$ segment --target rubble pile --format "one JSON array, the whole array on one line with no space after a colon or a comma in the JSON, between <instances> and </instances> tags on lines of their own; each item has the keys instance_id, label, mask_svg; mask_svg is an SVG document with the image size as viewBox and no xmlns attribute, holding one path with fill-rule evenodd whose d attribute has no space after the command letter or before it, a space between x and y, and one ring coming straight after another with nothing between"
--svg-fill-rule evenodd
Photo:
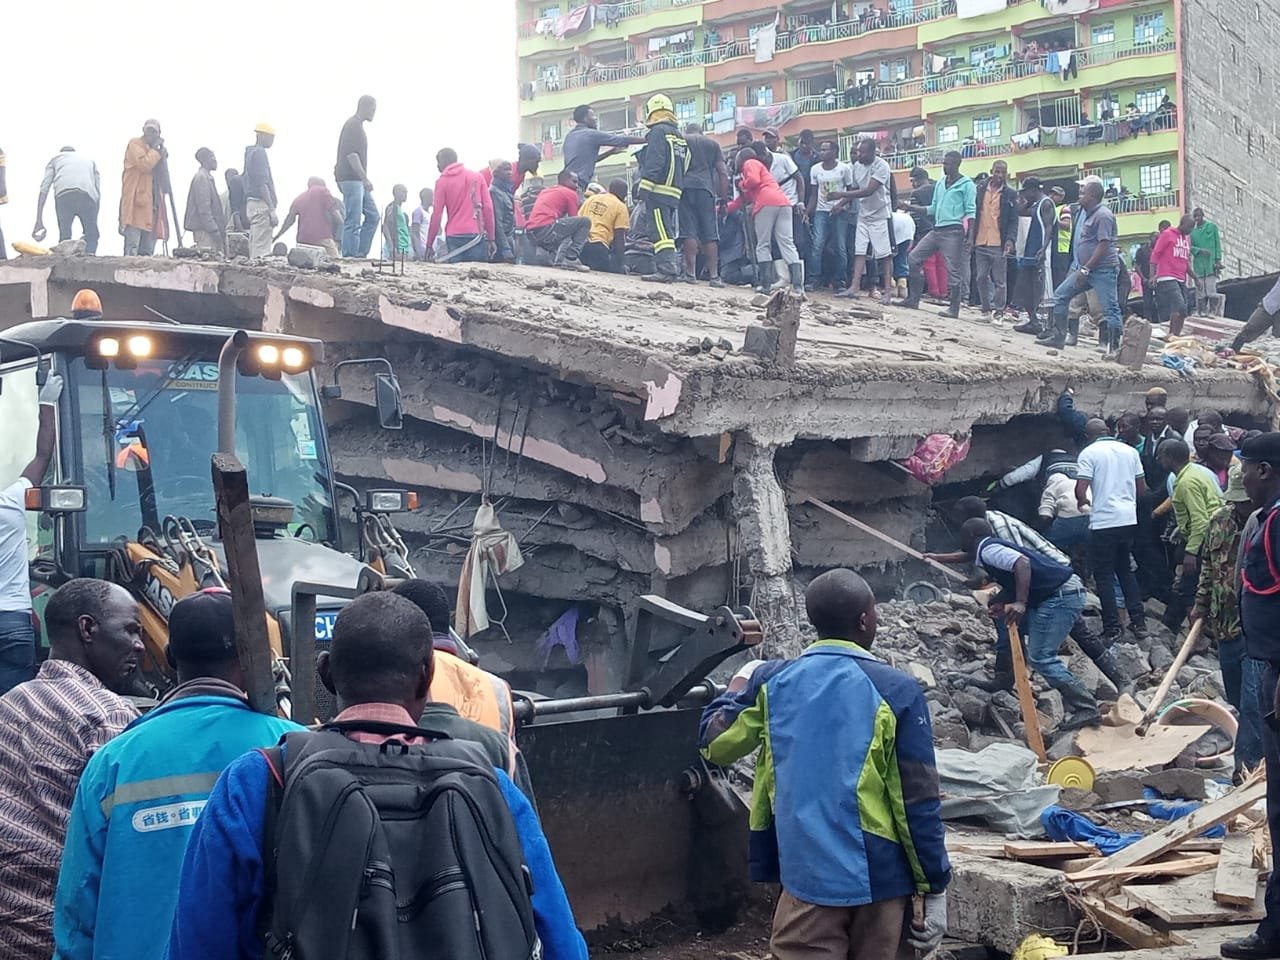
<instances>
[{"instance_id":1,"label":"rubble pile","mask_svg":"<svg viewBox=\"0 0 1280 960\"><path fill-rule=\"evenodd\" d=\"M994 676L996 632L989 614L967 593L946 593L943 599L924 603L889 601L878 604L878 624L875 651L882 659L917 679L925 690L937 745L977 751L997 739L1026 743L1018 702L1013 691L988 692L973 681L988 681ZM1167 668L1173 663L1181 637L1175 637L1154 618L1148 618L1150 636L1136 641L1130 635L1110 648L1130 681L1125 691L1119 690L1069 638L1059 653L1100 702L1114 702L1125 692L1141 705L1151 701ZM1164 703L1171 704L1187 697L1226 702L1216 653L1207 651L1192 655L1175 680ZM1050 688L1034 671L1030 674L1042 730L1051 760L1076 753L1073 734L1056 735L1064 714L1060 693ZM1191 744L1179 762L1190 765L1197 758L1215 756L1230 748L1230 738L1215 728ZM1092 632L1101 632L1096 607L1086 610L1085 620Z\"/></svg>"}]
</instances>

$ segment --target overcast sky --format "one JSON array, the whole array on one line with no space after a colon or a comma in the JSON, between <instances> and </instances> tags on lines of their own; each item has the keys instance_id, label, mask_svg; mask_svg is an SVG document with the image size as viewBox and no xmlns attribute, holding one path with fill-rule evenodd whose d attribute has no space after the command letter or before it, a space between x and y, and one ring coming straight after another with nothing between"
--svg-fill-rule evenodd
<instances>
[{"instance_id":1,"label":"overcast sky","mask_svg":"<svg viewBox=\"0 0 1280 960\"><path fill-rule=\"evenodd\" d=\"M435 184L435 151L451 145L468 166L478 168L496 155L515 160L517 128L514 4L510 0L306 2L299 0L225 0L217 4L179 0L163 3L132 0L5 3L0 52L5 78L0 108L0 145L7 157L8 203L0 212L6 242L30 238L40 182L48 159L66 144L88 154L97 162L102 182L100 254L121 253L118 214L123 154L127 143L151 116L162 123L180 218L201 145L215 150L220 172L228 166L240 169L256 123L267 120L278 130L271 161L283 216L291 199L305 188L308 175L321 176L336 194L333 176L338 131L362 93L378 99L377 117L368 127L370 176L379 207L390 201L392 184L405 182L414 205L419 188ZM58 239L52 196L45 209L46 244Z\"/></svg>"}]
</instances>

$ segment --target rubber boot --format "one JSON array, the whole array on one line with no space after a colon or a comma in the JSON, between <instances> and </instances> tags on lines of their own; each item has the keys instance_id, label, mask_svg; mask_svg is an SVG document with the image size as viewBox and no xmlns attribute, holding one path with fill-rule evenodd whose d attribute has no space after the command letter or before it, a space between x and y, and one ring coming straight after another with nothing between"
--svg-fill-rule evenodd
<instances>
[{"instance_id":1,"label":"rubber boot","mask_svg":"<svg viewBox=\"0 0 1280 960\"><path fill-rule=\"evenodd\" d=\"M675 282L679 272L675 249L655 253L655 273L642 276L642 280L651 282L670 283Z\"/></svg>"},{"instance_id":2,"label":"rubber boot","mask_svg":"<svg viewBox=\"0 0 1280 960\"><path fill-rule=\"evenodd\" d=\"M989 678L971 676L967 678L968 685L992 694L1002 690L1013 692L1014 685L1011 650L1005 645L997 650L993 675Z\"/></svg>"},{"instance_id":3,"label":"rubber boot","mask_svg":"<svg viewBox=\"0 0 1280 960\"><path fill-rule=\"evenodd\" d=\"M1065 341L1065 346L1075 346L1078 344L1079 324L1079 317L1068 318L1068 331Z\"/></svg>"},{"instance_id":4,"label":"rubber boot","mask_svg":"<svg viewBox=\"0 0 1280 960\"><path fill-rule=\"evenodd\" d=\"M909 278L907 286L907 295L900 305L912 309L918 309L920 300L926 288L926 281L924 277L917 278Z\"/></svg>"},{"instance_id":5,"label":"rubber boot","mask_svg":"<svg viewBox=\"0 0 1280 960\"><path fill-rule=\"evenodd\" d=\"M1133 681L1120 666L1114 655L1100 636L1092 634L1082 619L1078 618L1071 629L1070 634L1074 642L1090 659L1119 692L1129 691Z\"/></svg>"},{"instance_id":6,"label":"rubber boot","mask_svg":"<svg viewBox=\"0 0 1280 960\"><path fill-rule=\"evenodd\" d=\"M787 269L787 264L782 260L776 260L772 262L775 279L770 288L775 291L784 288L790 284L790 275Z\"/></svg>"},{"instance_id":7,"label":"rubber boot","mask_svg":"<svg viewBox=\"0 0 1280 960\"><path fill-rule=\"evenodd\" d=\"M1059 727L1060 731L1076 730L1086 726L1094 726L1099 724L1101 717L1096 700L1079 679L1073 676L1070 681L1054 685L1062 695L1066 717Z\"/></svg>"},{"instance_id":8,"label":"rubber boot","mask_svg":"<svg viewBox=\"0 0 1280 960\"><path fill-rule=\"evenodd\" d=\"M948 309L940 312L941 316L953 319L958 319L960 314L960 307L962 299L961 293L959 288L952 288L950 292L950 297Z\"/></svg>"},{"instance_id":9,"label":"rubber boot","mask_svg":"<svg viewBox=\"0 0 1280 960\"><path fill-rule=\"evenodd\" d=\"M804 277L804 264L800 262L788 264L791 286L791 291L794 296L803 298L805 290Z\"/></svg>"},{"instance_id":10,"label":"rubber boot","mask_svg":"<svg viewBox=\"0 0 1280 960\"><path fill-rule=\"evenodd\" d=\"M755 265L755 282L754 289L760 293L769 293L771 284L769 276L773 269L772 263L767 262L760 262Z\"/></svg>"}]
</instances>

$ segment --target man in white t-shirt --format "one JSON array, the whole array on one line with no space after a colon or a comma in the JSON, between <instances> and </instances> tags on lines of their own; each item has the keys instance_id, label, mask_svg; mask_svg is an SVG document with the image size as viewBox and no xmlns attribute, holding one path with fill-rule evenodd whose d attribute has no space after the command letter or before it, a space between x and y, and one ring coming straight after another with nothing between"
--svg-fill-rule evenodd
<instances>
[{"instance_id":1,"label":"man in white t-shirt","mask_svg":"<svg viewBox=\"0 0 1280 960\"><path fill-rule=\"evenodd\" d=\"M1134 637L1146 638L1145 610L1130 559L1137 529L1137 499L1146 492L1144 468L1137 450L1122 440L1109 435L1105 421L1095 418L1087 421L1084 430L1088 445L1079 453L1076 498L1079 510L1089 509L1089 557L1102 610L1104 643L1116 642L1120 635L1119 613L1114 590L1105 587L1118 577Z\"/></svg>"},{"instance_id":2,"label":"man in white t-shirt","mask_svg":"<svg viewBox=\"0 0 1280 960\"><path fill-rule=\"evenodd\" d=\"M813 242L806 272L806 289L811 290L823 285L822 264L829 247L835 262L834 275L828 278L837 291L843 289L849 275L847 244L847 210L837 208L840 201L845 199L854 186L851 165L839 160L837 144L828 139L819 145L818 154L819 161L810 168L809 176L813 189L808 191L807 211L813 228Z\"/></svg>"},{"instance_id":3,"label":"man in white t-shirt","mask_svg":"<svg viewBox=\"0 0 1280 960\"><path fill-rule=\"evenodd\" d=\"M62 376L50 374L38 394L39 413L35 455L18 478L0 492L0 695L34 677L35 644L28 562L28 536L25 492L42 482L53 455L56 439L55 410L63 388Z\"/></svg>"},{"instance_id":4,"label":"man in white t-shirt","mask_svg":"<svg viewBox=\"0 0 1280 960\"><path fill-rule=\"evenodd\" d=\"M852 165L855 188L848 197L858 203L858 218L855 236L854 264L851 284L846 293L850 298L859 296L868 247L878 262L882 287L881 303L888 306L890 300L890 283L893 248L890 237L891 206L889 184L891 174L887 163L877 156L875 140L868 138L859 141L857 148L857 162Z\"/></svg>"}]
</instances>

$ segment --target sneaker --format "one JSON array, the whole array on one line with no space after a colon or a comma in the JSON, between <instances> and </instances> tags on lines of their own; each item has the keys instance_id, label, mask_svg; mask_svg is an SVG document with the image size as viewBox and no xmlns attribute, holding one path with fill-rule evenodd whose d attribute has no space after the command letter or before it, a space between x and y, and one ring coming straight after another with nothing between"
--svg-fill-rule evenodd
<instances>
[{"instance_id":1,"label":"sneaker","mask_svg":"<svg viewBox=\"0 0 1280 960\"><path fill-rule=\"evenodd\" d=\"M725 286L724 282L717 276L715 277L711 277L709 281L709 285L714 288L722 288Z\"/></svg>"},{"instance_id":2,"label":"sneaker","mask_svg":"<svg viewBox=\"0 0 1280 960\"><path fill-rule=\"evenodd\" d=\"M1135 624L1131 623L1129 629L1136 640L1144 640L1149 639L1150 635L1149 631L1145 623L1141 623Z\"/></svg>"},{"instance_id":3,"label":"sneaker","mask_svg":"<svg viewBox=\"0 0 1280 960\"><path fill-rule=\"evenodd\" d=\"M1056 329L1052 327L1042 330L1036 337L1037 343L1043 343L1059 339L1061 339Z\"/></svg>"},{"instance_id":4,"label":"sneaker","mask_svg":"<svg viewBox=\"0 0 1280 960\"><path fill-rule=\"evenodd\" d=\"M860 298L860 291L851 287L839 291L834 295L838 298L845 299L856 299Z\"/></svg>"},{"instance_id":5,"label":"sneaker","mask_svg":"<svg viewBox=\"0 0 1280 960\"><path fill-rule=\"evenodd\" d=\"M1061 350L1065 348L1065 338L1055 337L1047 340L1038 339L1037 344L1047 349L1057 350Z\"/></svg>"},{"instance_id":6,"label":"sneaker","mask_svg":"<svg viewBox=\"0 0 1280 960\"><path fill-rule=\"evenodd\" d=\"M641 281L666 284L674 283L677 279L674 275L662 273L655 273L640 276Z\"/></svg>"},{"instance_id":7,"label":"sneaker","mask_svg":"<svg viewBox=\"0 0 1280 960\"><path fill-rule=\"evenodd\" d=\"M687 284L697 284L698 280L695 276L688 274L682 274L678 277L678 281Z\"/></svg>"},{"instance_id":8,"label":"sneaker","mask_svg":"<svg viewBox=\"0 0 1280 960\"><path fill-rule=\"evenodd\" d=\"M1017 333L1033 335L1037 336L1044 332L1044 329L1038 321L1031 319L1019 324L1014 325L1011 329Z\"/></svg>"},{"instance_id":9,"label":"sneaker","mask_svg":"<svg viewBox=\"0 0 1280 960\"><path fill-rule=\"evenodd\" d=\"M586 272L590 272L590 267L576 260L568 260L558 265L559 268L571 271Z\"/></svg>"},{"instance_id":10,"label":"sneaker","mask_svg":"<svg viewBox=\"0 0 1280 960\"><path fill-rule=\"evenodd\" d=\"M1273 941L1265 939L1255 932L1241 938L1223 942L1220 947L1221 956L1230 960L1273 960L1280 957L1280 941Z\"/></svg>"}]
</instances>

